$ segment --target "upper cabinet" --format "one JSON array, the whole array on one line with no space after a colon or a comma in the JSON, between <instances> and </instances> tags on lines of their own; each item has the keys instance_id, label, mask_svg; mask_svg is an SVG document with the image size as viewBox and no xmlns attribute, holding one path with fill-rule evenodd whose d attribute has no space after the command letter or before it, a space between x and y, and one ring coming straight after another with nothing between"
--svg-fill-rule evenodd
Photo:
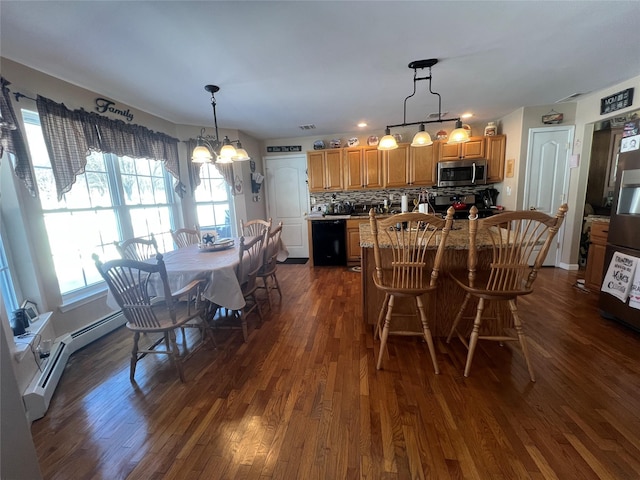
<instances>
[{"instance_id":1,"label":"upper cabinet","mask_svg":"<svg viewBox=\"0 0 640 480\"><path fill-rule=\"evenodd\" d=\"M385 151L383 153L384 183L384 188L399 188L406 187L409 183L409 144L399 144L397 149Z\"/></svg>"},{"instance_id":2,"label":"upper cabinet","mask_svg":"<svg viewBox=\"0 0 640 480\"><path fill-rule=\"evenodd\" d=\"M410 148L409 181L409 185L414 186L432 186L436 184L435 161L435 153L436 151L435 144L427 146Z\"/></svg>"},{"instance_id":3,"label":"upper cabinet","mask_svg":"<svg viewBox=\"0 0 640 480\"><path fill-rule=\"evenodd\" d=\"M485 158L485 139L490 137L471 137L468 142L453 144L448 144L445 142L438 142L439 151L438 152L438 161L442 161L466 159L478 159Z\"/></svg>"},{"instance_id":4,"label":"upper cabinet","mask_svg":"<svg viewBox=\"0 0 640 480\"><path fill-rule=\"evenodd\" d=\"M435 176L435 145L420 147L412 147L408 144L399 144L397 149L384 152L383 160L384 174L384 188L400 188L410 186L432 186L436 183Z\"/></svg>"},{"instance_id":5,"label":"upper cabinet","mask_svg":"<svg viewBox=\"0 0 640 480\"><path fill-rule=\"evenodd\" d=\"M343 174L342 149L326 150L313 151L307 153L308 165L308 170L307 168L309 192L343 191Z\"/></svg>"},{"instance_id":6,"label":"upper cabinet","mask_svg":"<svg viewBox=\"0 0 640 480\"><path fill-rule=\"evenodd\" d=\"M486 141L486 151L487 167L488 171L487 180L488 183L495 183L503 181L504 177L505 154L506 144L506 135L497 135L495 136L489 136L485 137Z\"/></svg>"},{"instance_id":7,"label":"upper cabinet","mask_svg":"<svg viewBox=\"0 0 640 480\"><path fill-rule=\"evenodd\" d=\"M344 184L345 190L372 189L379 189L383 187L382 174L382 156L375 146L369 146L365 147L355 147L344 149Z\"/></svg>"},{"instance_id":8,"label":"upper cabinet","mask_svg":"<svg viewBox=\"0 0 640 480\"><path fill-rule=\"evenodd\" d=\"M473 137L468 142L450 145L442 141L436 141L430 146L412 147L407 143L398 145L397 149L386 151L380 151L374 146L363 146L338 149L316 150L307 152L308 162L308 174L309 192L315 192L412 187L417 186L432 186L437 183L436 172L436 164L440 161L467 159L487 159L488 183L495 183L503 181L504 172L506 139L505 135Z\"/></svg>"}]
</instances>

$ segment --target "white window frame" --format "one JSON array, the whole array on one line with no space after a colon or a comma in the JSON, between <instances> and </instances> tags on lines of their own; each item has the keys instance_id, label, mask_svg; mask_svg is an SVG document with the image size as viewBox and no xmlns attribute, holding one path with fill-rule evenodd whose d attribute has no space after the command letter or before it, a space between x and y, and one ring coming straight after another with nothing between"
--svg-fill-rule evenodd
<instances>
[{"instance_id":1,"label":"white window frame","mask_svg":"<svg viewBox=\"0 0 640 480\"><path fill-rule=\"evenodd\" d=\"M88 161L87 173L78 176L74 188L81 184L86 185L85 190L72 190L64 195L59 208L51 208L52 185L48 185L44 192L39 184L43 220L47 226L47 217L59 214L70 214L59 218L73 222L70 217L89 213L112 212L116 231L105 235L117 238L105 238L100 235L100 241L94 245L95 252L104 260L118 256L112 241L120 241L134 236L147 237L153 234L157 241L160 252L174 248L169 229L174 229L177 210L172 183L172 178L162 164L162 177L152 174L157 171L157 160L120 158L112 154L94 153L96 165L104 164L104 169L92 170ZM79 284L78 288L60 287L63 303L60 310L65 311L81 304L88 302L106 290L105 284L91 264L90 253L80 254L72 261L80 265L81 277L74 277ZM32 125L40 125L38 113L28 110L22 110L29 147L31 151L37 181L41 179L43 171L51 176L51 169L46 150L42 151L43 140L34 140L32 131L30 139L29 130ZM108 193L94 198L96 202L91 202L90 185L95 187L95 183L87 183L87 175L107 176ZM152 226L146 221L133 225L132 215L141 209L152 209L158 217ZM126 177L135 179L132 190L139 194L141 200L128 203L123 180ZM83 196L85 192L89 202L86 206L69 205L69 201L75 194ZM122 172L123 165L131 167L130 171ZM50 240L56 236L53 231L48 233ZM56 253L49 243L54 259ZM37 152L33 152L37 142L39 144ZM146 187L140 188L142 182ZM155 195L160 191L160 197Z\"/></svg>"}]
</instances>

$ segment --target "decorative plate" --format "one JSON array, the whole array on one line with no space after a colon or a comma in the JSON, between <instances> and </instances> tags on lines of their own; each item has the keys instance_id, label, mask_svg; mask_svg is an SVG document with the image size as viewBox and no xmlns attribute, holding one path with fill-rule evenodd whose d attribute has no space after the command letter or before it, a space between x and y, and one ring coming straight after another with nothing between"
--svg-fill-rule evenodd
<instances>
[{"instance_id":1,"label":"decorative plate","mask_svg":"<svg viewBox=\"0 0 640 480\"><path fill-rule=\"evenodd\" d=\"M448 135L446 131L445 130L441 130L437 132L436 136L437 140L443 140L447 139Z\"/></svg>"},{"instance_id":2,"label":"decorative plate","mask_svg":"<svg viewBox=\"0 0 640 480\"><path fill-rule=\"evenodd\" d=\"M322 140L318 140L313 143L314 150L318 150L325 149L326 147L326 145L324 141Z\"/></svg>"},{"instance_id":3,"label":"decorative plate","mask_svg":"<svg viewBox=\"0 0 640 480\"><path fill-rule=\"evenodd\" d=\"M330 148L341 148L342 142L342 140L340 139L332 139L330 143Z\"/></svg>"},{"instance_id":4,"label":"decorative plate","mask_svg":"<svg viewBox=\"0 0 640 480\"><path fill-rule=\"evenodd\" d=\"M359 145L359 140L357 137L353 137L349 139L347 143L349 147L354 147Z\"/></svg>"},{"instance_id":5,"label":"decorative plate","mask_svg":"<svg viewBox=\"0 0 640 480\"><path fill-rule=\"evenodd\" d=\"M204 252L213 252L223 250L230 248L234 246L234 239L221 239L213 244L206 245L200 244L199 247L199 251Z\"/></svg>"},{"instance_id":6,"label":"decorative plate","mask_svg":"<svg viewBox=\"0 0 640 480\"><path fill-rule=\"evenodd\" d=\"M367 140L367 144L370 146L377 146L379 142L379 140L377 136L371 135L373 136L369 136Z\"/></svg>"}]
</instances>

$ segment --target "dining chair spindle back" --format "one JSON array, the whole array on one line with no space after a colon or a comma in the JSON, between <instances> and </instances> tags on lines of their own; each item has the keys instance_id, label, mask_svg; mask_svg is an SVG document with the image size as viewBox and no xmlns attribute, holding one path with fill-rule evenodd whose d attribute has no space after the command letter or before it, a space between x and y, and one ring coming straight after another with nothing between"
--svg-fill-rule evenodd
<instances>
[{"instance_id":1,"label":"dining chair spindle back","mask_svg":"<svg viewBox=\"0 0 640 480\"><path fill-rule=\"evenodd\" d=\"M428 346L435 372L439 373L435 350L422 296L436 290L440 267L444 253L447 240L453 221L454 209L450 206L445 219L432 214L416 213L403 213L384 218L377 218L374 208L370 210L370 224L374 242L375 269L373 276L375 286L385 294L373 337L380 337L380 349L377 362L377 369L381 368L389 335L417 335L424 338ZM410 297L414 299L415 315L420 320L421 331L391 329L394 318L407 315L394 312L395 297Z\"/></svg>"},{"instance_id":2,"label":"dining chair spindle back","mask_svg":"<svg viewBox=\"0 0 640 480\"><path fill-rule=\"evenodd\" d=\"M190 245L199 244L201 240L200 232L198 228L194 229L182 228L175 230L171 230L171 234L174 242L178 248L182 248L186 247Z\"/></svg>"},{"instance_id":3,"label":"dining chair spindle back","mask_svg":"<svg viewBox=\"0 0 640 480\"><path fill-rule=\"evenodd\" d=\"M138 237L132 238L121 242L115 241L114 243L117 250L123 259L142 261L155 257L159 252L157 243L153 234L151 234L149 239Z\"/></svg>"},{"instance_id":4,"label":"dining chair spindle back","mask_svg":"<svg viewBox=\"0 0 640 480\"><path fill-rule=\"evenodd\" d=\"M283 223L279 222L278 226L274 229L270 231L267 240L264 250L264 256L263 263L258 273L258 277L262 279L263 285L258 287L266 291L268 301L270 309L272 309L271 290L277 290L280 300L282 300L282 292L276 275L277 267L277 258L280 246Z\"/></svg>"},{"instance_id":5,"label":"dining chair spindle back","mask_svg":"<svg viewBox=\"0 0 640 480\"><path fill-rule=\"evenodd\" d=\"M127 259L118 259L102 263L94 253L93 258L99 272L105 281L127 320L126 327L134 333L134 343L131 355L130 370L130 381L134 381L137 362L147 354L163 354L168 356L177 369L181 382L185 381L181 357L176 341L175 329L193 325L187 325L193 320L203 324L202 316L203 312L200 296L201 280L195 280L176 292L171 292L162 255L157 253L156 264ZM162 338L148 348L139 348L140 333L162 333ZM163 291L157 293L152 286L152 276L160 276ZM165 349L155 348L164 339ZM179 297L188 301L178 301Z\"/></svg>"},{"instance_id":6,"label":"dining chair spindle back","mask_svg":"<svg viewBox=\"0 0 640 480\"><path fill-rule=\"evenodd\" d=\"M533 293L533 284L567 212L568 207L565 203L559 207L555 216L532 210L500 213L483 219L478 219L476 206L470 210L469 231L469 250L467 271L450 273L453 279L466 293L447 339L448 344L453 334L457 335L468 350L464 372L464 376L468 376L478 339L492 340L500 342L509 341L519 341L532 383L535 378L527 347L527 342L523 327L523 323L518 313L517 297ZM507 302L516 335L481 335L480 330L484 320L492 320L483 317L486 301ZM468 344L465 336L458 329L468 303L473 296L478 301ZM484 266L479 263L477 241L479 234L489 237L492 251L490 264Z\"/></svg>"}]
</instances>

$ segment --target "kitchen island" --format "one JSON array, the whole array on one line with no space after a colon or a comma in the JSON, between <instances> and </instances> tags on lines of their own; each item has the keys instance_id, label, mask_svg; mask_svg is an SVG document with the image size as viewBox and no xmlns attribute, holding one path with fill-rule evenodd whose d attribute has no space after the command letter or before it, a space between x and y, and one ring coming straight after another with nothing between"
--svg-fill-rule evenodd
<instances>
[{"instance_id":1,"label":"kitchen island","mask_svg":"<svg viewBox=\"0 0 640 480\"><path fill-rule=\"evenodd\" d=\"M466 270L467 265L469 237L468 220L455 220L447 241L447 246L444 254L438 279L438 289L433 293L424 295L423 300L429 320L430 328L433 336L447 336L464 297L464 291L449 277L448 272L455 270ZM362 263L362 308L364 321L372 326L376 324L384 296L376 287L373 280L375 269L374 242L369 223L362 223L359 228ZM488 301L484 317L498 316L500 321L488 323L482 330L492 333L499 333L502 329L511 325L510 317L503 305L493 305ZM488 264L491 260L490 238L478 231L478 269ZM420 331L420 324L416 318L401 317L394 320L394 329ZM393 312L406 314L414 311L413 299L397 297ZM475 313L475 302L470 302L464 317L473 317ZM471 330L472 318L462 320L459 330L464 331L465 327ZM384 244L380 244L382 257L392 252Z\"/></svg>"}]
</instances>

